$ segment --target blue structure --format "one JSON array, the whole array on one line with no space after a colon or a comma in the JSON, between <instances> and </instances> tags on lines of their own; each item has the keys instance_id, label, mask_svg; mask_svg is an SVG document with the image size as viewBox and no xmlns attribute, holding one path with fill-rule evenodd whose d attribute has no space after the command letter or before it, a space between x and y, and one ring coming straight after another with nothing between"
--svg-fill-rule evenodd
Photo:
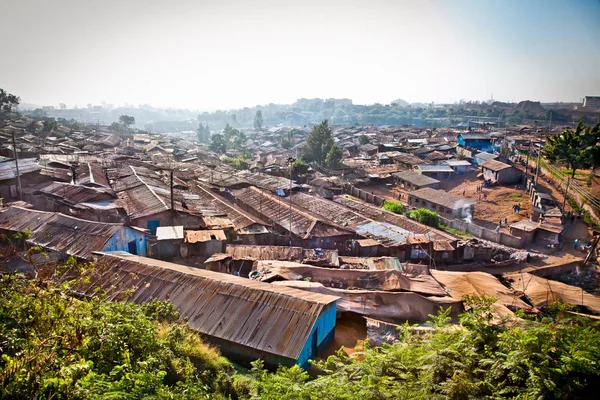
<instances>
[{"instance_id":1,"label":"blue structure","mask_svg":"<svg viewBox=\"0 0 600 400\"><path fill-rule=\"evenodd\" d=\"M122 226L119 230L108 239L101 251L105 252L124 251L134 255L145 256L147 255L147 236L142 232L127 226Z\"/></svg>"},{"instance_id":2,"label":"blue structure","mask_svg":"<svg viewBox=\"0 0 600 400\"><path fill-rule=\"evenodd\" d=\"M316 358L317 354L321 352L333 339L335 334L336 316L336 302L334 301L325 308L320 315L315 323L303 348L296 362L300 366L305 369L310 368L309 360Z\"/></svg>"},{"instance_id":3,"label":"blue structure","mask_svg":"<svg viewBox=\"0 0 600 400\"><path fill-rule=\"evenodd\" d=\"M458 136L457 141L458 145L469 148L477 149L481 151L488 152L493 152L493 148L492 139L489 134L481 133L462 133Z\"/></svg>"}]
</instances>

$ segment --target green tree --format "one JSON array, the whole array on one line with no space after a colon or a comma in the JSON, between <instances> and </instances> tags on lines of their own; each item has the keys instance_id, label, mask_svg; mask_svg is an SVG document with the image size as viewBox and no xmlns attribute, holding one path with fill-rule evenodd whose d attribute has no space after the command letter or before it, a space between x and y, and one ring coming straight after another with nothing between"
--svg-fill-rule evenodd
<instances>
[{"instance_id":1,"label":"green tree","mask_svg":"<svg viewBox=\"0 0 600 400\"><path fill-rule=\"evenodd\" d=\"M216 153L224 153L227 151L228 147L227 142L223 134L213 134L210 139L210 144L209 146L210 150Z\"/></svg>"},{"instance_id":2,"label":"green tree","mask_svg":"<svg viewBox=\"0 0 600 400\"><path fill-rule=\"evenodd\" d=\"M319 124L314 126L311 132L307 137L306 146L304 150L304 156L306 160L321 163L325 162L326 158L334 144L332 136L332 132L328 124L328 120L324 120Z\"/></svg>"},{"instance_id":3,"label":"green tree","mask_svg":"<svg viewBox=\"0 0 600 400\"><path fill-rule=\"evenodd\" d=\"M342 150L335 143L330 149L328 153L327 152L326 161L327 165L332 168L336 168L339 167L343 158L343 154Z\"/></svg>"},{"instance_id":4,"label":"green tree","mask_svg":"<svg viewBox=\"0 0 600 400\"><path fill-rule=\"evenodd\" d=\"M200 143L209 143L210 139L210 131L208 127L208 124L205 128L202 123L199 123L199 126L197 130L197 138Z\"/></svg>"},{"instance_id":5,"label":"green tree","mask_svg":"<svg viewBox=\"0 0 600 400\"><path fill-rule=\"evenodd\" d=\"M125 115L121 115L119 118L119 122L125 127L125 130L128 130L129 126L134 125L135 123L135 118L132 116Z\"/></svg>"},{"instance_id":6,"label":"green tree","mask_svg":"<svg viewBox=\"0 0 600 400\"><path fill-rule=\"evenodd\" d=\"M32 117L36 119L46 118L47 116L47 112L40 108L36 108L32 113Z\"/></svg>"},{"instance_id":7,"label":"green tree","mask_svg":"<svg viewBox=\"0 0 600 400\"><path fill-rule=\"evenodd\" d=\"M12 112L14 108L20 104L20 99L18 96L11 94L0 88L0 112L4 112L7 113Z\"/></svg>"},{"instance_id":8,"label":"green tree","mask_svg":"<svg viewBox=\"0 0 600 400\"><path fill-rule=\"evenodd\" d=\"M301 175L308 173L309 169L309 165L305 162L302 160L297 160L292 163L291 168L291 173L296 176Z\"/></svg>"},{"instance_id":9,"label":"green tree","mask_svg":"<svg viewBox=\"0 0 600 400\"><path fill-rule=\"evenodd\" d=\"M294 144L294 137L295 129L290 129L285 136L282 136L281 140L281 144L282 148L286 149L290 149Z\"/></svg>"},{"instance_id":10,"label":"green tree","mask_svg":"<svg viewBox=\"0 0 600 400\"><path fill-rule=\"evenodd\" d=\"M58 128L58 126L57 122L53 119L51 120L46 120L42 122L42 132L51 132Z\"/></svg>"},{"instance_id":11,"label":"green tree","mask_svg":"<svg viewBox=\"0 0 600 400\"><path fill-rule=\"evenodd\" d=\"M257 110L255 115L254 122L254 126L255 130L259 131L262 130L263 124L264 122L262 112L261 110Z\"/></svg>"},{"instance_id":12,"label":"green tree","mask_svg":"<svg viewBox=\"0 0 600 400\"><path fill-rule=\"evenodd\" d=\"M590 151L589 140L586 136L586 128L583 123L579 123L574 131L566 127L561 134L553 137L547 137L547 142L541 154L550 161L562 163L566 164L572 171L572 179L575 175L576 170L590 166L592 155Z\"/></svg>"},{"instance_id":13,"label":"green tree","mask_svg":"<svg viewBox=\"0 0 600 400\"><path fill-rule=\"evenodd\" d=\"M365 145L369 143L369 139L366 135L362 134L364 135L360 135L359 140L360 145Z\"/></svg>"}]
</instances>

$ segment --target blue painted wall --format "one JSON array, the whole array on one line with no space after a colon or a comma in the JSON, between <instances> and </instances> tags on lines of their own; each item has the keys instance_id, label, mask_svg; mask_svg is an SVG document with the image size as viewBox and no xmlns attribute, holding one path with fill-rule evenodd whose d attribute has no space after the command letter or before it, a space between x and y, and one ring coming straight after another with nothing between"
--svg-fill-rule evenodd
<instances>
[{"instance_id":1,"label":"blue painted wall","mask_svg":"<svg viewBox=\"0 0 600 400\"><path fill-rule=\"evenodd\" d=\"M327 307L321 314L317 320L303 348L297 361L297 364L306 369L310 366L308 360L317 357L312 346L316 339L317 348L317 352L320 351L328 345L333 339L335 334L336 316L336 303L334 302Z\"/></svg>"},{"instance_id":2,"label":"blue painted wall","mask_svg":"<svg viewBox=\"0 0 600 400\"><path fill-rule=\"evenodd\" d=\"M123 226L120 230L115 233L107 242L102 250L103 251L124 251L129 252L129 242L136 240L136 247L137 255L142 256L147 256L147 236L143 233L126 226Z\"/></svg>"},{"instance_id":3,"label":"blue painted wall","mask_svg":"<svg viewBox=\"0 0 600 400\"><path fill-rule=\"evenodd\" d=\"M465 147L469 147L478 149L482 151L489 152L491 153L493 151L493 147L491 143L491 139L469 139L465 140L463 136L459 135L457 139L458 145Z\"/></svg>"}]
</instances>

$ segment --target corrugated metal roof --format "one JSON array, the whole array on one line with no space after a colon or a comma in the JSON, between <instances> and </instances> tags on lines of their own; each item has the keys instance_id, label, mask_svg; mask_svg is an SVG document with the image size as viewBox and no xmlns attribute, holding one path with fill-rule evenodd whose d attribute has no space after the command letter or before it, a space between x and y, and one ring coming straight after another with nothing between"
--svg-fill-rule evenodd
<instances>
[{"instance_id":1,"label":"corrugated metal roof","mask_svg":"<svg viewBox=\"0 0 600 400\"><path fill-rule=\"evenodd\" d=\"M33 232L32 237L26 242L41 246L47 249L63 252L69 255L86 259L90 258L92 252L102 250L107 241L116 233L123 228L123 224L112 224L88 221L64 215L56 212L51 218Z\"/></svg>"},{"instance_id":2,"label":"corrugated metal roof","mask_svg":"<svg viewBox=\"0 0 600 400\"><path fill-rule=\"evenodd\" d=\"M33 231L50 219L55 214L51 212L38 211L14 206L12 206L0 213L0 229L2 229L17 232L22 232L26 230Z\"/></svg>"},{"instance_id":3,"label":"corrugated metal roof","mask_svg":"<svg viewBox=\"0 0 600 400\"><path fill-rule=\"evenodd\" d=\"M303 258L303 249L300 247L276 246L264 246L242 245L226 245L226 253L232 256L233 259L238 260L280 260L301 261Z\"/></svg>"},{"instance_id":4,"label":"corrugated metal roof","mask_svg":"<svg viewBox=\"0 0 600 400\"><path fill-rule=\"evenodd\" d=\"M7 180L12 179L17 177L16 164L14 160L13 160L0 163L0 180ZM32 158L26 159L18 159L19 173L21 175L41 170L41 167L37 164L36 159Z\"/></svg>"},{"instance_id":5,"label":"corrugated metal roof","mask_svg":"<svg viewBox=\"0 0 600 400\"><path fill-rule=\"evenodd\" d=\"M511 168L511 165L501 162L497 160L489 160L481 164L481 167L494 171L500 171L506 169Z\"/></svg>"},{"instance_id":6,"label":"corrugated metal roof","mask_svg":"<svg viewBox=\"0 0 600 400\"><path fill-rule=\"evenodd\" d=\"M39 192L47 195L61 199L71 204L78 204L84 202L88 202L100 200L108 200L116 198L110 189L99 189L78 185L73 185L68 183L58 182L52 182L37 189Z\"/></svg>"},{"instance_id":7,"label":"corrugated metal roof","mask_svg":"<svg viewBox=\"0 0 600 400\"><path fill-rule=\"evenodd\" d=\"M370 270L325 268L277 261L259 261L256 268L259 272L264 271L261 281L269 281L279 277L288 280L303 280L308 278L313 282L319 282L325 286L348 289L359 289L393 291L410 291L426 295L443 296L448 295L438 282L430 275L424 274L416 276L409 276L397 270Z\"/></svg>"},{"instance_id":8,"label":"corrugated metal roof","mask_svg":"<svg viewBox=\"0 0 600 400\"><path fill-rule=\"evenodd\" d=\"M261 215L277 224L282 228L289 231L290 227L293 234L301 238L307 239L311 237L328 237L346 235L352 234L351 232L330 224L324 222L305 212L298 209L298 207L292 207L291 213L288 201L278 198L255 187L251 187L233 191L233 194L236 199L247 206L252 208ZM297 204L294 200L295 194L292 198L292 203ZM290 213L291 215L291 224L290 221Z\"/></svg>"},{"instance_id":9,"label":"corrugated metal roof","mask_svg":"<svg viewBox=\"0 0 600 400\"><path fill-rule=\"evenodd\" d=\"M184 226L164 226L162 227L158 226L156 232L157 240L179 240L184 238Z\"/></svg>"},{"instance_id":10,"label":"corrugated metal roof","mask_svg":"<svg viewBox=\"0 0 600 400\"><path fill-rule=\"evenodd\" d=\"M106 289L109 299L121 299L134 288L128 300L138 303L143 303L154 299L171 301L181 311L181 316L191 328L205 335L228 341L261 351L293 359L298 358L316 321L325 307L336 301L337 297L281 287L234 276L136 256L126 256L103 253L96 263L99 273L92 277L89 286L80 289L87 295L94 296L96 287Z\"/></svg>"},{"instance_id":11,"label":"corrugated metal roof","mask_svg":"<svg viewBox=\"0 0 600 400\"><path fill-rule=\"evenodd\" d=\"M443 206L452 209L458 209L473 206L475 202L466 198L442 191L430 188L423 188L408 193L409 199L412 197L428 201L434 204Z\"/></svg>"},{"instance_id":12,"label":"corrugated metal roof","mask_svg":"<svg viewBox=\"0 0 600 400\"><path fill-rule=\"evenodd\" d=\"M186 230L184 233L184 241L188 243L193 243L206 242L214 240L220 241L224 241L227 239L225 234L223 230L198 230L194 231L190 230Z\"/></svg>"}]
</instances>

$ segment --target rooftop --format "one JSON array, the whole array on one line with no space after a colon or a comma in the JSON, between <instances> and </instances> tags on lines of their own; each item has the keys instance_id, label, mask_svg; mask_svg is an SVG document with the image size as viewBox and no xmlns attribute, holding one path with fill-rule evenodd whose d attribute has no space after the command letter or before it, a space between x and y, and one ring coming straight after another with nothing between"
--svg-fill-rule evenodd
<instances>
[{"instance_id":1,"label":"rooftop","mask_svg":"<svg viewBox=\"0 0 600 400\"><path fill-rule=\"evenodd\" d=\"M317 319L325 308L336 301L337 297L277 286L234 276L122 253L100 253L96 264L100 272L91 277L90 284L79 289L86 295L93 296L97 288L106 289L109 300L120 299L129 294L131 302L144 303L154 299L171 301L181 312L181 317L186 320L190 328L205 335L291 359L297 359ZM117 280L120 285L112 285Z\"/></svg>"},{"instance_id":2,"label":"rooftop","mask_svg":"<svg viewBox=\"0 0 600 400\"><path fill-rule=\"evenodd\" d=\"M424 172L447 172L451 173L455 171L452 168L447 165L435 164L436 165L430 164L420 164L416 166L416 169L420 170Z\"/></svg>"},{"instance_id":3,"label":"rooftop","mask_svg":"<svg viewBox=\"0 0 600 400\"><path fill-rule=\"evenodd\" d=\"M408 193L409 197L415 197L439 205L452 209L458 209L470 206L475 204L474 201L439 190L428 188L423 188Z\"/></svg>"},{"instance_id":4,"label":"rooftop","mask_svg":"<svg viewBox=\"0 0 600 400\"><path fill-rule=\"evenodd\" d=\"M392 174L395 177L401 179L410 183L416 186L423 186L440 183L440 181L438 180L422 174L416 171L403 171Z\"/></svg>"},{"instance_id":5,"label":"rooftop","mask_svg":"<svg viewBox=\"0 0 600 400\"><path fill-rule=\"evenodd\" d=\"M489 160L481 164L481 167L488 169L492 171L500 171L505 169L512 168L512 166L496 160Z\"/></svg>"}]
</instances>

